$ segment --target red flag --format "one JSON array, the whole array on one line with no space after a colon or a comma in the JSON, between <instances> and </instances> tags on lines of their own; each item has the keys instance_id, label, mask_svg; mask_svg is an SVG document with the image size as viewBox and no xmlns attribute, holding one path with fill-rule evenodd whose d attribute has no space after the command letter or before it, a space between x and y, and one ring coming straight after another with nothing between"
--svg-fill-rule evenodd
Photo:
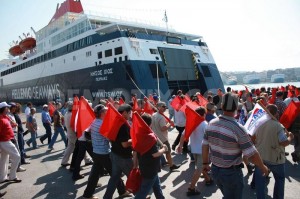
<instances>
[{"instance_id":1,"label":"red flag","mask_svg":"<svg viewBox=\"0 0 300 199\"><path fill-rule=\"evenodd\" d=\"M81 97L79 101L79 105L77 113L76 124L76 131L78 139L82 135L83 131L87 129L91 124L94 121L95 117L93 109L90 106L86 99L82 96Z\"/></svg>"},{"instance_id":2,"label":"red flag","mask_svg":"<svg viewBox=\"0 0 300 199\"><path fill-rule=\"evenodd\" d=\"M150 93L148 98L150 99L148 100L154 102L154 99L152 95Z\"/></svg>"},{"instance_id":3,"label":"red flag","mask_svg":"<svg viewBox=\"0 0 300 199\"><path fill-rule=\"evenodd\" d=\"M49 110L49 114L52 118L55 110L56 110L55 106L51 103L48 104Z\"/></svg>"},{"instance_id":4,"label":"red flag","mask_svg":"<svg viewBox=\"0 0 300 199\"><path fill-rule=\"evenodd\" d=\"M268 103L270 104L274 104L276 99L276 95L277 89L276 88L272 88L272 96Z\"/></svg>"},{"instance_id":5,"label":"red flag","mask_svg":"<svg viewBox=\"0 0 300 199\"><path fill-rule=\"evenodd\" d=\"M145 103L144 108L144 112L150 114L151 116L154 112L151 105L150 104L150 103L146 97L144 99Z\"/></svg>"},{"instance_id":6,"label":"red flag","mask_svg":"<svg viewBox=\"0 0 300 199\"><path fill-rule=\"evenodd\" d=\"M119 105L125 104L125 103L122 97L120 97L119 100Z\"/></svg>"},{"instance_id":7,"label":"red flag","mask_svg":"<svg viewBox=\"0 0 300 199\"><path fill-rule=\"evenodd\" d=\"M284 92L285 91L285 87L283 85L282 87L281 85L280 90Z\"/></svg>"},{"instance_id":8,"label":"red flag","mask_svg":"<svg viewBox=\"0 0 300 199\"><path fill-rule=\"evenodd\" d=\"M102 135L110 140L114 141L116 138L119 130L122 125L126 123L129 126L126 120L115 108L110 102L108 105L108 109L103 121L102 125L100 129L100 132Z\"/></svg>"},{"instance_id":9,"label":"red flag","mask_svg":"<svg viewBox=\"0 0 300 199\"><path fill-rule=\"evenodd\" d=\"M70 126L73 131L75 131L75 122L77 113L79 106L79 99L76 95L73 99L72 116L71 114Z\"/></svg>"},{"instance_id":10,"label":"red flag","mask_svg":"<svg viewBox=\"0 0 300 199\"><path fill-rule=\"evenodd\" d=\"M200 105L200 104L195 101L191 102L193 101L189 102L183 105L180 109L180 112L181 110L184 114L187 106L188 106L194 110L198 108Z\"/></svg>"},{"instance_id":11,"label":"red flag","mask_svg":"<svg viewBox=\"0 0 300 199\"><path fill-rule=\"evenodd\" d=\"M293 96L292 92L293 91L289 89L288 92L287 97L291 98Z\"/></svg>"},{"instance_id":12,"label":"red flag","mask_svg":"<svg viewBox=\"0 0 300 199\"><path fill-rule=\"evenodd\" d=\"M139 109L136 97L132 97L133 105L133 111L137 111Z\"/></svg>"},{"instance_id":13,"label":"red flag","mask_svg":"<svg viewBox=\"0 0 300 199\"><path fill-rule=\"evenodd\" d=\"M157 139L155 135L151 129L145 122L137 112L135 112L133 113L132 122L132 126L130 132L131 137L132 141L132 145L133 149L142 155L150 149L157 141Z\"/></svg>"},{"instance_id":14,"label":"red flag","mask_svg":"<svg viewBox=\"0 0 300 199\"><path fill-rule=\"evenodd\" d=\"M190 102L191 100L189 95L188 94L187 92L184 96L184 100L187 102Z\"/></svg>"},{"instance_id":15,"label":"red flag","mask_svg":"<svg viewBox=\"0 0 300 199\"><path fill-rule=\"evenodd\" d=\"M188 105L185 111L186 117L185 138L186 142L187 141L192 133L196 128L199 124L205 120L205 118L201 116L195 111L190 107Z\"/></svg>"},{"instance_id":16,"label":"red flag","mask_svg":"<svg viewBox=\"0 0 300 199\"><path fill-rule=\"evenodd\" d=\"M208 100L200 94L198 94L197 97L199 101L200 106L206 107L207 103L208 105Z\"/></svg>"},{"instance_id":17,"label":"red flag","mask_svg":"<svg viewBox=\"0 0 300 199\"><path fill-rule=\"evenodd\" d=\"M294 121L296 117L297 117L300 112L300 102L295 102L292 100L289 104L280 118L280 122L285 128L289 128Z\"/></svg>"},{"instance_id":18,"label":"red flag","mask_svg":"<svg viewBox=\"0 0 300 199\"><path fill-rule=\"evenodd\" d=\"M176 96L172 101L170 104L174 109L174 110L178 111L181 107L182 106L180 102L181 102L178 96Z\"/></svg>"},{"instance_id":19,"label":"red flag","mask_svg":"<svg viewBox=\"0 0 300 199\"><path fill-rule=\"evenodd\" d=\"M295 93L296 97L300 95L300 88L295 88Z\"/></svg>"}]
</instances>

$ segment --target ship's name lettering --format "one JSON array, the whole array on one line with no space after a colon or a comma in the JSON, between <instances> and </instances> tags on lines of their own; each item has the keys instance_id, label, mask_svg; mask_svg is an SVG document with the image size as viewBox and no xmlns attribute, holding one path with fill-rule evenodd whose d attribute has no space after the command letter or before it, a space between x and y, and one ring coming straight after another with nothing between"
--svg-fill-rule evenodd
<instances>
[{"instance_id":1,"label":"ship's name lettering","mask_svg":"<svg viewBox=\"0 0 300 199\"><path fill-rule=\"evenodd\" d=\"M112 75L113 73L113 68L108 68L110 69L105 69L101 70L103 69L99 70L90 72L90 77L100 76L105 75Z\"/></svg>"},{"instance_id":2,"label":"ship's name lettering","mask_svg":"<svg viewBox=\"0 0 300 199\"><path fill-rule=\"evenodd\" d=\"M55 97L60 97L59 84L50 84L48 85L36 86L23 88L13 89L12 92L12 99L52 99Z\"/></svg>"}]
</instances>

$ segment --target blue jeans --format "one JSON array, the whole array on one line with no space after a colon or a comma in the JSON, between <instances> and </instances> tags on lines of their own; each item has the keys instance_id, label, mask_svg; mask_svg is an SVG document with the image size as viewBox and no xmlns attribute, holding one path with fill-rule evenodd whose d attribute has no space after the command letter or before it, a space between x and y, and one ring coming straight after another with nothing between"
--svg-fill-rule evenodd
<instances>
[{"instance_id":1,"label":"blue jeans","mask_svg":"<svg viewBox=\"0 0 300 199\"><path fill-rule=\"evenodd\" d=\"M21 159L21 163L24 162L25 162L25 155L24 142L25 144L23 136L23 132L18 132L17 136L18 138L18 144L20 152Z\"/></svg>"},{"instance_id":2,"label":"blue jeans","mask_svg":"<svg viewBox=\"0 0 300 199\"><path fill-rule=\"evenodd\" d=\"M31 137L27 142L28 146L31 142L33 145L33 149L37 148L37 144L36 139L37 133L35 132L30 132L31 136Z\"/></svg>"},{"instance_id":3,"label":"blue jeans","mask_svg":"<svg viewBox=\"0 0 300 199\"><path fill-rule=\"evenodd\" d=\"M60 134L62 138L63 142L64 141L66 147L67 145L67 141L65 133L63 127L57 127L56 126L55 131L52 138L48 148L53 148L54 143L55 143L58 136L58 134Z\"/></svg>"},{"instance_id":4,"label":"blue jeans","mask_svg":"<svg viewBox=\"0 0 300 199\"><path fill-rule=\"evenodd\" d=\"M110 156L112 164L112 173L108 183L107 188L105 194L103 198L106 199L110 199L112 198L118 183L119 183L120 179L122 175L122 171L128 178L130 171L131 171L133 167L133 163L132 158L123 158L116 154L112 152L111 151Z\"/></svg>"},{"instance_id":5,"label":"blue jeans","mask_svg":"<svg viewBox=\"0 0 300 199\"><path fill-rule=\"evenodd\" d=\"M241 168L223 168L217 167L214 165L212 165L212 172L213 178L220 189L223 195L223 199L242 199L243 187L244 189L243 174Z\"/></svg>"},{"instance_id":6,"label":"blue jeans","mask_svg":"<svg viewBox=\"0 0 300 199\"><path fill-rule=\"evenodd\" d=\"M270 170L273 174L275 181L274 189L273 194L273 199L283 199L284 197L285 174L285 168L284 164L275 165L271 165L266 163L265 164ZM258 167L255 167L255 174L254 172L255 178L255 184L257 199L265 199L266 193L266 177L261 175L263 174L262 173Z\"/></svg>"},{"instance_id":7,"label":"blue jeans","mask_svg":"<svg viewBox=\"0 0 300 199\"><path fill-rule=\"evenodd\" d=\"M162 199L166 198L164 197L162 192L161 187L160 181L158 175L157 175L152 178L148 179L149 178L143 178L142 181L141 186L139 190L136 194L135 197L135 199L145 199L146 197L149 193L151 189L152 188L155 195L156 199Z\"/></svg>"}]
</instances>

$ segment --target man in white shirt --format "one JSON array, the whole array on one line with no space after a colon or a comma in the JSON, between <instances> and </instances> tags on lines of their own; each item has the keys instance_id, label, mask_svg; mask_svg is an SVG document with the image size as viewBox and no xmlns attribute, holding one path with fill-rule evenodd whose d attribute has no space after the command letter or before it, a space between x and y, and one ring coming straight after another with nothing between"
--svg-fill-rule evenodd
<instances>
[{"instance_id":1,"label":"man in white shirt","mask_svg":"<svg viewBox=\"0 0 300 199\"><path fill-rule=\"evenodd\" d=\"M208 124L205 120L204 121L200 123L192 133L190 137L190 144L192 155L194 156L195 162L195 170L191 181L190 186L188 189L187 196L198 195L201 193L195 188L198 181L200 177L202 170L202 143L205 130ZM184 137L185 132L184 130L180 139L180 143L177 149L178 152L181 153L183 147L185 136ZM207 110L203 107L198 107L195 111L201 116L205 118ZM206 185L211 185L213 181L212 180L206 172L203 172L204 177L205 179Z\"/></svg>"}]
</instances>

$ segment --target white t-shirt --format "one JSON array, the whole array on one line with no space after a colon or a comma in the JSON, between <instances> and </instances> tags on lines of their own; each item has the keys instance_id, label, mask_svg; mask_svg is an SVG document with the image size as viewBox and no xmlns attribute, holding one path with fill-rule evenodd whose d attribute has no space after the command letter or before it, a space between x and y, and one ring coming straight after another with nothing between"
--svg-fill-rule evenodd
<instances>
[{"instance_id":1,"label":"white t-shirt","mask_svg":"<svg viewBox=\"0 0 300 199\"><path fill-rule=\"evenodd\" d=\"M175 125L179 127L185 127L186 123L186 119L185 114L181 111L175 111L175 116L174 114L175 118Z\"/></svg>"},{"instance_id":2,"label":"white t-shirt","mask_svg":"<svg viewBox=\"0 0 300 199\"><path fill-rule=\"evenodd\" d=\"M30 107L26 107L25 112L26 117L27 119L30 115L31 111L30 112Z\"/></svg>"},{"instance_id":3,"label":"white t-shirt","mask_svg":"<svg viewBox=\"0 0 300 199\"><path fill-rule=\"evenodd\" d=\"M194 154L202 154L202 143L206 127L207 127L208 123L205 121L204 121L200 123L192 133L190 137L190 142L191 152ZM183 135L185 134L185 131L184 130Z\"/></svg>"}]
</instances>

